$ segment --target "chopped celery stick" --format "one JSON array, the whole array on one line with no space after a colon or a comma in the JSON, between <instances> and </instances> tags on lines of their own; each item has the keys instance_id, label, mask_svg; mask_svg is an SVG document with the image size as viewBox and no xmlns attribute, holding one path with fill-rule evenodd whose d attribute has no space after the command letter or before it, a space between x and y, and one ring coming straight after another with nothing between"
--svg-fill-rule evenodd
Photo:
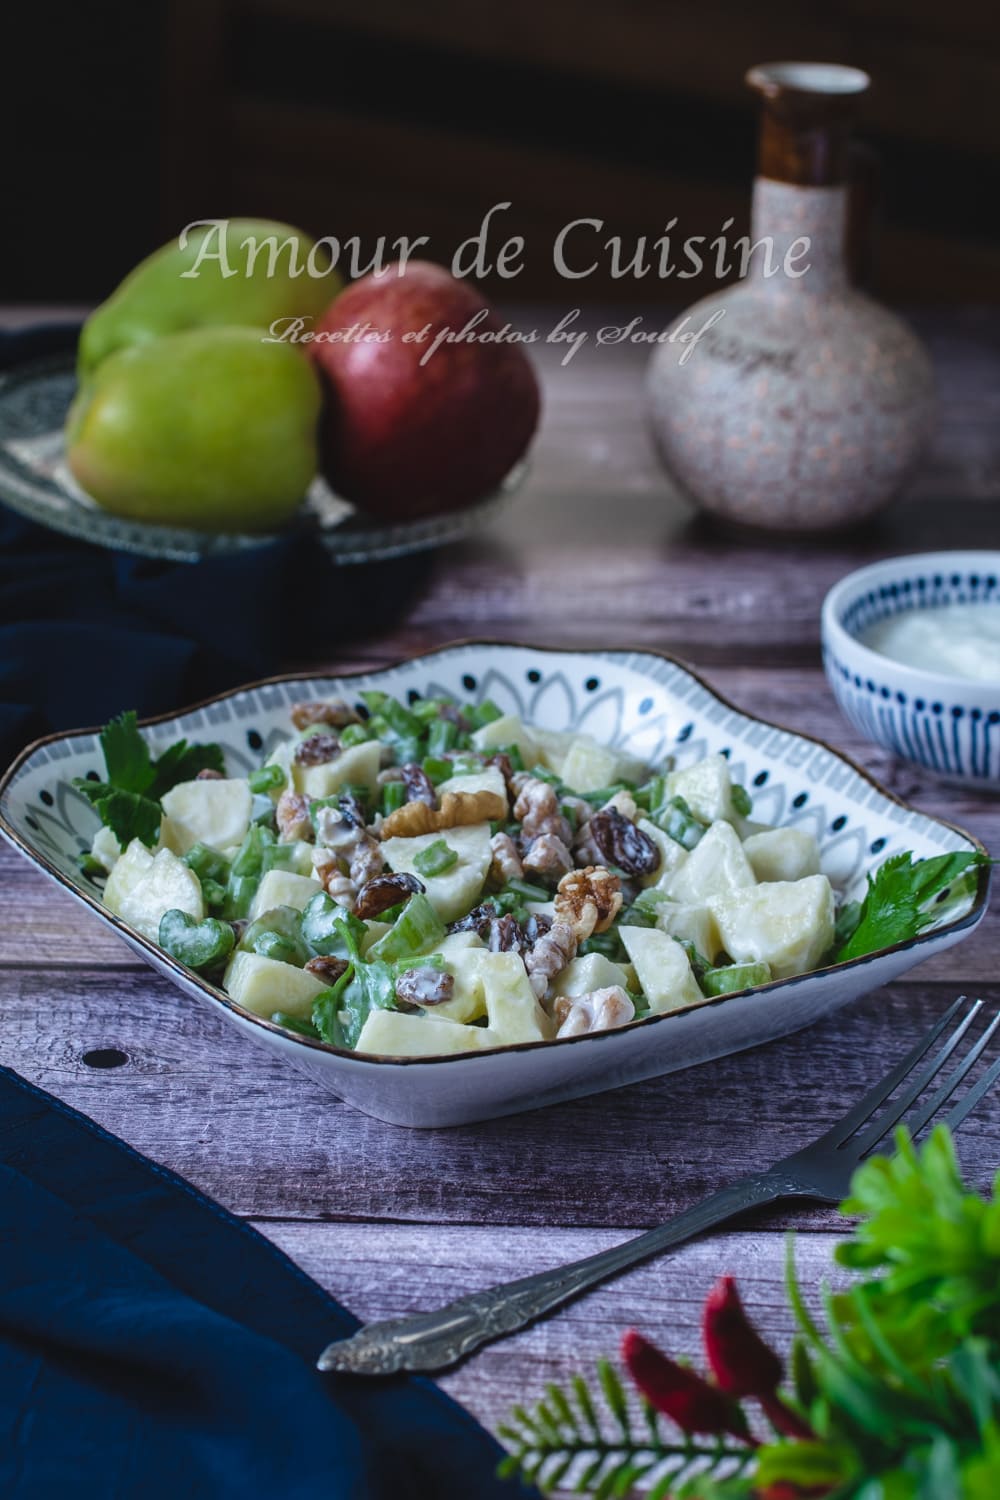
<instances>
[{"instance_id":1,"label":"chopped celery stick","mask_svg":"<svg viewBox=\"0 0 1000 1500\"><path fill-rule=\"evenodd\" d=\"M427 735L427 750L430 755L437 756L446 751L454 748L458 735L457 726L449 720L443 719L437 719L430 724Z\"/></svg>"},{"instance_id":2,"label":"chopped celery stick","mask_svg":"<svg viewBox=\"0 0 1000 1500\"><path fill-rule=\"evenodd\" d=\"M648 812L655 812L665 801L665 792L666 782L664 777L658 775L652 777L648 782L634 791L633 795L637 806Z\"/></svg>"},{"instance_id":3,"label":"chopped celery stick","mask_svg":"<svg viewBox=\"0 0 1000 1500\"><path fill-rule=\"evenodd\" d=\"M287 780L286 773L280 765L270 764L261 767L251 772L248 777L248 782L251 792L255 794L261 794L286 787Z\"/></svg>"},{"instance_id":4,"label":"chopped celery stick","mask_svg":"<svg viewBox=\"0 0 1000 1500\"><path fill-rule=\"evenodd\" d=\"M522 752L520 748L517 744L511 744L500 747L497 753L503 754L507 756L514 771L522 771L526 769Z\"/></svg>"},{"instance_id":5,"label":"chopped celery stick","mask_svg":"<svg viewBox=\"0 0 1000 1500\"><path fill-rule=\"evenodd\" d=\"M239 919L247 916L260 880L259 874L237 875L231 872L226 888L224 906L224 915L229 919Z\"/></svg>"},{"instance_id":6,"label":"chopped celery stick","mask_svg":"<svg viewBox=\"0 0 1000 1500\"><path fill-rule=\"evenodd\" d=\"M491 699L486 699L480 704L466 707L463 711L465 716L469 721L473 729L480 728L503 717L503 711Z\"/></svg>"},{"instance_id":7,"label":"chopped celery stick","mask_svg":"<svg viewBox=\"0 0 1000 1500\"><path fill-rule=\"evenodd\" d=\"M409 705L409 711L414 717L424 723L429 723L439 718L442 708L451 705L452 700L440 697L438 698L421 698Z\"/></svg>"},{"instance_id":8,"label":"chopped celery stick","mask_svg":"<svg viewBox=\"0 0 1000 1500\"><path fill-rule=\"evenodd\" d=\"M441 782L450 778L455 773L452 763L446 759L431 755L426 757L422 763L422 767L429 780L436 786Z\"/></svg>"},{"instance_id":9,"label":"chopped celery stick","mask_svg":"<svg viewBox=\"0 0 1000 1500\"><path fill-rule=\"evenodd\" d=\"M302 967L298 951L289 940L276 931L268 930L261 933L252 945L252 951L263 957L269 958L298 967Z\"/></svg>"},{"instance_id":10,"label":"chopped celery stick","mask_svg":"<svg viewBox=\"0 0 1000 1500\"><path fill-rule=\"evenodd\" d=\"M231 874L236 877L255 876L262 872L263 850L276 844L276 837L268 830L258 825L252 825L232 863Z\"/></svg>"},{"instance_id":11,"label":"chopped celery stick","mask_svg":"<svg viewBox=\"0 0 1000 1500\"><path fill-rule=\"evenodd\" d=\"M769 966L766 962L750 962L708 969L700 976L699 983L706 996L714 996L746 990L770 982L772 976Z\"/></svg>"},{"instance_id":12,"label":"chopped celery stick","mask_svg":"<svg viewBox=\"0 0 1000 1500\"><path fill-rule=\"evenodd\" d=\"M682 797L673 797L664 805L653 812L653 820L666 834L688 850L693 849L700 841L706 830L705 825L696 818Z\"/></svg>"},{"instance_id":13,"label":"chopped celery stick","mask_svg":"<svg viewBox=\"0 0 1000 1500\"><path fill-rule=\"evenodd\" d=\"M585 801L596 806L601 806L619 792L632 790L632 785L623 779L592 791L575 794L580 796Z\"/></svg>"},{"instance_id":14,"label":"chopped celery stick","mask_svg":"<svg viewBox=\"0 0 1000 1500\"><path fill-rule=\"evenodd\" d=\"M220 908L226 903L226 887L219 882L210 878L202 878L200 882L204 901L207 906Z\"/></svg>"},{"instance_id":15,"label":"chopped celery stick","mask_svg":"<svg viewBox=\"0 0 1000 1500\"><path fill-rule=\"evenodd\" d=\"M428 877L438 876L450 869L458 862L458 853L448 845L445 839L439 839L417 852L414 858L414 866L418 874Z\"/></svg>"},{"instance_id":16,"label":"chopped celery stick","mask_svg":"<svg viewBox=\"0 0 1000 1500\"><path fill-rule=\"evenodd\" d=\"M601 953L608 957L614 957L620 952L620 940L616 932L610 931L604 933L594 934L579 945L578 952L582 957L591 952Z\"/></svg>"},{"instance_id":17,"label":"chopped celery stick","mask_svg":"<svg viewBox=\"0 0 1000 1500\"><path fill-rule=\"evenodd\" d=\"M345 726L338 732L342 748L349 748L368 741L372 737L370 728L363 724L352 723Z\"/></svg>"},{"instance_id":18,"label":"chopped celery stick","mask_svg":"<svg viewBox=\"0 0 1000 1500\"><path fill-rule=\"evenodd\" d=\"M518 878L514 878L507 882L501 894L512 895L524 901L546 902L551 899L552 893L549 889Z\"/></svg>"},{"instance_id":19,"label":"chopped celery stick","mask_svg":"<svg viewBox=\"0 0 1000 1500\"><path fill-rule=\"evenodd\" d=\"M731 799L733 808L738 815L744 817L749 817L753 809L753 802L751 796L743 786L737 783L733 783L731 789Z\"/></svg>"},{"instance_id":20,"label":"chopped celery stick","mask_svg":"<svg viewBox=\"0 0 1000 1500\"><path fill-rule=\"evenodd\" d=\"M444 924L424 893L418 892L411 897L390 931L376 942L369 951L368 957L392 963L430 949L444 938L446 931Z\"/></svg>"},{"instance_id":21,"label":"chopped celery stick","mask_svg":"<svg viewBox=\"0 0 1000 1500\"><path fill-rule=\"evenodd\" d=\"M203 884L207 880L225 883L229 873L229 863L223 855L202 843L195 843L182 858Z\"/></svg>"},{"instance_id":22,"label":"chopped celery stick","mask_svg":"<svg viewBox=\"0 0 1000 1500\"><path fill-rule=\"evenodd\" d=\"M210 917L198 922L186 912L172 908L164 913L159 923L158 936L159 945L180 962L190 968L198 970L210 968L225 959L233 947L235 939L232 927L228 923Z\"/></svg>"},{"instance_id":23,"label":"chopped celery stick","mask_svg":"<svg viewBox=\"0 0 1000 1500\"><path fill-rule=\"evenodd\" d=\"M656 926L656 919L655 912L638 901L629 907L620 915L620 925L652 928Z\"/></svg>"},{"instance_id":24,"label":"chopped celery stick","mask_svg":"<svg viewBox=\"0 0 1000 1500\"><path fill-rule=\"evenodd\" d=\"M406 799L406 790L403 781L389 781L382 787L382 812L386 816L405 804Z\"/></svg>"}]
</instances>

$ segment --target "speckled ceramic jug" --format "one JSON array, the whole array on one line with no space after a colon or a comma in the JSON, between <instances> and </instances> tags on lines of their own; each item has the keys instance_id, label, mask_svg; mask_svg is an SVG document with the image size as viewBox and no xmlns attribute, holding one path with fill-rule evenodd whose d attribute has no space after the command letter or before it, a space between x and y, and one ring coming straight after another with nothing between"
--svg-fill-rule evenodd
<instances>
[{"instance_id":1,"label":"speckled ceramic jug","mask_svg":"<svg viewBox=\"0 0 1000 1500\"><path fill-rule=\"evenodd\" d=\"M648 393L653 432L666 467L703 509L734 522L783 531L816 531L862 521L889 501L912 467L928 434L933 402L931 368L923 347L901 320L850 284L845 263L849 132L858 99L870 82L860 70L826 64L784 63L753 68L747 80L763 97L759 174L754 185L752 241L771 240L770 260L762 250L752 252L746 279L704 299L682 315L695 333L721 312L693 347L682 342L660 344L650 363Z\"/></svg>"}]
</instances>

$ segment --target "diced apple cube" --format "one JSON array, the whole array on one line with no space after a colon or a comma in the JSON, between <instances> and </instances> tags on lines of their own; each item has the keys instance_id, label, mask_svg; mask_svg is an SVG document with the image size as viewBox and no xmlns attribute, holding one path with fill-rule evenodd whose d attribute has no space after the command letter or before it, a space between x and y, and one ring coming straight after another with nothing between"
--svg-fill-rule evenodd
<instances>
[{"instance_id":1,"label":"diced apple cube","mask_svg":"<svg viewBox=\"0 0 1000 1500\"><path fill-rule=\"evenodd\" d=\"M618 756L615 751L599 743L590 736L580 735L573 740L561 770L561 778L572 791L579 793L592 792L607 786L614 780L618 764Z\"/></svg>"},{"instance_id":2,"label":"diced apple cube","mask_svg":"<svg viewBox=\"0 0 1000 1500\"><path fill-rule=\"evenodd\" d=\"M672 902L664 902L656 908L657 926L674 938L691 942L700 954L711 963L721 948L716 921L708 907Z\"/></svg>"},{"instance_id":3,"label":"diced apple cube","mask_svg":"<svg viewBox=\"0 0 1000 1500\"><path fill-rule=\"evenodd\" d=\"M538 754L533 738L517 715L505 715L472 732L472 744L476 750L487 752L510 745L517 745L527 768L537 763Z\"/></svg>"},{"instance_id":4,"label":"diced apple cube","mask_svg":"<svg viewBox=\"0 0 1000 1500\"><path fill-rule=\"evenodd\" d=\"M777 828L756 833L744 839L744 849L758 881L765 882L797 881L808 876L820 873L820 850L815 837L807 831L794 828Z\"/></svg>"},{"instance_id":5,"label":"diced apple cube","mask_svg":"<svg viewBox=\"0 0 1000 1500\"><path fill-rule=\"evenodd\" d=\"M540 763L561 777L563 765L576 735L575 731L561 731L542 729L532 725L531 734L535 742Z\"/></svg>"},{"instance_id":6,"label":"diced apple cube","mask_svg":"<svg viewBox=\"0 0 1000 1500\"><path fill-rule=\"evenodd\" d=\"M285 772L286 786L272 788L269 793L273 801L277 802L285 789L301 791L301 776L304 768L295 765L294 757L298 739L290 737L278 744L268 757L265 766L277 766Z\"/></svg>"},{"instance_id":7,"label":"diced apple cube","mask_svg":"<svg viewBox=\"0 0 1000 1500\"><path fill-rule=\"evenodd\" d=\"M508 797L505 779L499 767L489 765L478 772L450 777L437 786L439 798L447 792L462 793L474 793L482 791L488 791L500 797L506 807L508 803Z\"/></svg>"},{"instance_id":8,"label":"diced apple cube","mask_svg":"<svg viewBox=\"0 0 1000 1500\"><path fill-rule=\"evenodd\" d=\"M396 837L385 840L380 846L388 867L394 872L416 874L424 883L428 899L444 922L452 921L465 914L477 900L482 890L492 859L489 822L483 822L410 838ZM414 863L419 853L443 838L458 856L458 862L440 876L421 876Z\"/></svg>"},{"instance_id":9,"label":"diced apple cube","mask_svg":"<svg viewBox=\"0 0 1000 1500\"><path fill-rule=\"evenodd\" d=\"M824 875L816 874L794 882L771 882L717 896L709 900L725 951L737 962L762 961L769 965L774 978L783 978L813 970L831 946L834 936L834 899L830 883Z\"/></svg>"},{"instance_id":10,"label":"diced apple cube","mask_svg":"<svg viewBox=\"0 0 1000 1500\"><path fill-rule=\"evenodd\" d=\"M170 842L177 853L184 854L195 844L200 842L217 851L241 842L248 831L252 810L252 795L247 781L239 778L193 780L178 784L163 795L162 806L170 821Z\"/></svg>"},{"instance_id":11,"label":"diced apple cube","mask_svg":"<svg viewBox=\"0 0 1000 1500\"><path fill-rule=\"evenodd\" d=\"M523 960L516 952L482 953L478 960L478 967L482 977L489 1028L501 1043L517 1043L544 1039L553 1035L554 1025L540 1006L530 983Z\"/></svg>"},{"instance_id":12,"label":"diced apple cube","mask_svg":"<svg viewBox=\"0 0 1000 1500\"><path fill-rule=\"evenodd\" d=\"M669 879L687 861L688 851L679 843L673 839L648 818L641 817L637 825L656 846L660 850L661 858L659 866L647 876L641 877L641 885L645 887L664 886Z\"/></svg>"},{"instance_id":13,"label":"diced apple cube","mask_svg":"<svg viewBox=\"0 0 1000 1500\"><path fill-rule=\"evenodd\" d=\"M717 821L711 825L689 856L667 882L665 888L672 899L684 904L705 905L709 896L720 895L757 883L754 874L736 831L727 821Z\"/></svg>"},{"instance_id":14,"label":"diced apple cube","mask_svg":"<svg viewBox=\"0 0 1000 1500\"><path fill-rule=\"evenodd\" d=\"M628 987L628 977L624 969L602 954L595 952L575 958L552 980L551 989L553 995L575 997L590 993L598 989L614 986Z\"/></svg>"},{"instance_id":15,"label":"diced apple cube","mask_svg":"<svg viewBox=\"0 0 1000 1500\"><path fill-rule=\"evenodd\" d=\"M261 880L250 907L249 916L251 920L279 906L293 907L301 912L312 896L323 889L322 884L317 880L280 869L273 869L265 874Z\"/></svg>"},{"instance_id":16,"label":"diced apple cube","mask_svg":"<svg viewBox=\"0 0 1000 1500\"><path fill-rule=\"evenodd\" d=\"M657 1014L682 1008L698 1002L703 998L685 951L675 939L659 929L624 926L619 929L623 944L635 968L640 986L652 1013Z\"/></svg>"},{"instance_id":17,"label":"diced apple cube","mask_svg":"<svg viewBox=\"0 0 1000 1500\"><path fill-rule=\"evenodd\" d=\"M446 971L451 974L454 984L452 998L428 1009L432 1016L464 1023L470 1022L486 1015L485 994L482 974L478 959L488 951L476 932L460 931L449 935L433 951L443 959Z\"/></svg>"},{"instance_id":18,"label":"diced apple cube","mask_svg":"<svg viewBox=\"0 0 1000 1500\"><path fill-rule=\"evenodd\" d=\"M376 739L345 748L332 762L298 769L299 788L306 796L319 799L331 796L347 784L364 785L373 797L377 790L377 778L380 767L381 745Z\"/></svg>"},{"instance_id":19,"label":"diced apple cube","mask_svg":"<svg viewBox=\"0 0 1000 1500\"><path fill-rule=\"evenodd\" d=\"M500 1045L499 1039L487 1028L466 1025L447 1019L377 1009L371 1012L364 1023L356 1047L357 1052L393 1057L429 1057L484 1050Z\"/></svg>"},{"instance_id":20,"label":"diced apple cube","mask_svg":"<svg viewBox=\"0 0 1000 1500\"><path fill-rule=\"evenodd\" d=\"M670 773L667 778L667 795L682 797L696 817L709 824L721 820L732 822L736 814L732 802L732 785L728 762L722 755L712 755L682 770Z\"/></svg>"},{"instance_id":21,"label":"diced apple cube","mask_svg":"<svg viewBox=\"0 0 1000 1500\"><path fill-rule=\"evenodd\" d=\"M175 908L185 912L199 922L204 916L204 905L199 881L186 864L168 849L161 849L154 855L138 840L133 840L115 865L105 887L104 904L145 937L157 942L160 920L166 911Z\"/></svg>"},{"instance_id":22,"label":"diced apple cube","mask_svg":"<svg viewBox=\"0 0 1000 1500\"><path fill-rule=\"evenodd\" d=\"M365 934L360 943L360 950L363 956L367 955L370 948L383 936L390 931L393 924L375 919L365 920Z\"/></svg>"},{"instance_id":23,"label":"diced apple cube","mask_svg":"<svg viewBox=\"0 0 1000 1500\"><path fill-rule=\"evenodd\" d=\"M231 958L224 975L223 988L234 1001L257 1015L268 1018L279 1010L293 1016L309 1018L315 997L329 986L314 975L294 965L246 951L237 950Z\"/></svg>"},{"instance_id":24,"label":"diced apple cube","mask_svg":"<svg viewBox=\"0 0 1000 1500\"><path fill-rule=\"evenodd\" d=\"M120 844L112 829L102 825L94 835L90 850L92 857L98 861L109 874L122 853Z\"/></svg>"}]
</instances>

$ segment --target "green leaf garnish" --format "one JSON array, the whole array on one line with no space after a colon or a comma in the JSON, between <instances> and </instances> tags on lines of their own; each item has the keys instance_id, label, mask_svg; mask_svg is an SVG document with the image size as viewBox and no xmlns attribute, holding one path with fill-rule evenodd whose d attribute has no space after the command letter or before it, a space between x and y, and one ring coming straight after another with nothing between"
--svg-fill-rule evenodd
<instances>
[{"instance_id":1,"label":"green leaf garnish","mask_svg":"<svg viewBox=\"0 0 1000 1500\"><path fill-rule=\"evenodd\" d=\"M185 740L178 741L154 760L138 727L136 712L130 710L122 713L105 726L99 737L106 768L106 779L100 782L74 777L73 786L93 804L103 824L111 829L123 848L136 837L149 847L157 842L162 815L160 800L173 786L196 777L201 770L209 769L224 772L224 754L217 744L191 745Z\"/></svg>"},{"instance_id":2,"label":"green leaf garnish","mask_svg":"<svg viewBox=\"0 0 1000 1500\"><path fill-rule=\"evenodd\" d=\"M868 880L868 888L863 901L850 903L843 908L838 919L835 947L830 962L844 962L914 938L935 921L934 905L955 882L972 870L990 863L988 857L977 851L961 851L916 861L910 852L893 855Z\"/></svg>"}]
</instances>

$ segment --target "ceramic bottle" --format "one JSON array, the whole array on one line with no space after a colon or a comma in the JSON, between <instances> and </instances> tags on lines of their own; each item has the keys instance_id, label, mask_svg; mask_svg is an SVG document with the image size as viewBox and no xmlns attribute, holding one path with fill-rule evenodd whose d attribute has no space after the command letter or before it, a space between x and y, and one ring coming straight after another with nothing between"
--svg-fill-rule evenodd
<instances>
[{"instance_id":1,"label":"ceramic bottle","mask_svg":"<svg viewBox=\"0 0 1000 1500\"><path fill-rule=\"evenodd\" d=\"M845 260L850 132L858 101L870 84L867 75L855 68L813 63L779 63L754 67L746 78L762 99L758 176L754 184L751 237L745 277L690 308L670 329L706 330L696 342L663 342L652 356L648 377L648 401L654 437L666 468L702 509L736 523L789 532L821 531L862 521L890 501L916 462L929 431L933 404L932 375L926 351L903 321L850 283Z\"/></svg>"}]
</instances>

